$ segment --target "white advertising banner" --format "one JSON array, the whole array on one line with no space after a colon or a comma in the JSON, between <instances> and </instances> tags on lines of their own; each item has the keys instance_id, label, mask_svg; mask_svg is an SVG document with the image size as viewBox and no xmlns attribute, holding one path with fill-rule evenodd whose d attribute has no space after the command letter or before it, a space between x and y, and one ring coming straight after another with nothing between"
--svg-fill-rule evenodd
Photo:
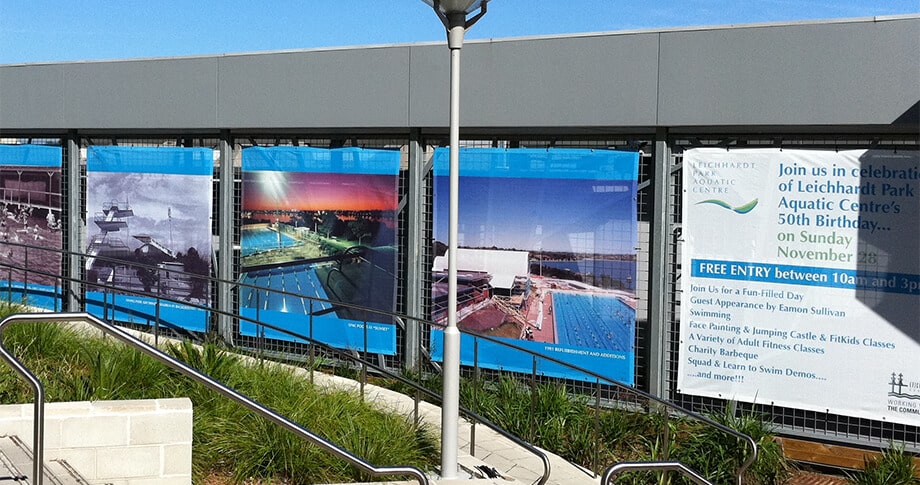
<instances>
[{"instance_id":1,"label":"white advertising banner","mask_svg":"<svg viewBox=\"0 0 920 485\"><path fill-rule=\"evenodd\" d=\"M683 155L683 228L680 362L677 383L681 393L776 405L920 426L920 157L916 151L900 152L875 150L833 151L766 149L708 149L691 149Z\"/></svg>"}]
</instances>

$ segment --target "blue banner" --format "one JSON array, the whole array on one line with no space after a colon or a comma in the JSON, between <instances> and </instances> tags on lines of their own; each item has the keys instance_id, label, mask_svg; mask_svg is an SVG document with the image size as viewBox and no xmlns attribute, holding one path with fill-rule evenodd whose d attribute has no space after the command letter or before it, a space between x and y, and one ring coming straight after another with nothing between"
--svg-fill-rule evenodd
<instances>
[{"instance_id":1,"label":"blue banner","mask_svg":"<svg viewBox=\"0 0 920 485\"><path fill-rule=\"evenodd\" d=\"M156 299L146 297L94 291L87 293L85 307L87 312L102 318L106 318L111 321L149 326L158 326L166 328L181 329L197 332L206 332L208 328L208 321L210 317L210 312L201 309L167 300L160 300L158 304Z\"/></svg>"},{"instance_id":2,"label":"blue banner","mask_svg":"<svg viewBox=\"0 0 920 485\"><path fill-rule=\"evenodd\" d=\"M62 163L62 149L57 146L35 145L0 145L0 165L17 166L60 167Z\"/></svg>"},{"instance_id":3,"label":"blue banner","mask_svg":"<svg viewBox=\"0 0 920 485\"><path fill-rule=\"evenodd\" d=\"M87 242L85 269L87 284L87 311L101 317L123 322L151 325L159 323L196 331L206 331L211 297L209 282L211 253L212 182L214 151L206 148L163 148L90 146L87 153Z\"/></svg>"},{"instance_id":4,"label":"blue banner","mask_svg":"<svg viewBox=\"0 0 920 485\"><path fill-rule=\"evenodd\" d=\"M243 317L275 326L291 332L289 333L258 325L250 321L240 321L240 331L243 336L263 336L270 339L307 342L307 340L294 337L292 333L316 340L336 348L386 355L395 355L396 343L396 325L368 321L348 320L342 319L334 314L318 314L311 316L307 314L292 314L281 311L259 310L249 307L244 307L239 311Z\"/></svg>"},{"instance_id":5,"label":"blue banner","mask_svg":"<svg viewBox=\"0 0 920 485\"><path fill-rule=\"evenodd\" d=\"M0 145L0 265L10 267L0 271L0 287L5 288L7 300L49 310L59 310L61 306L61 275L62 223L61 167L62 161L62 149L57 146L33 145Z\"/></svg>"},{"instance_id":6,"label":"blue banner","mask_svg":"<svg viewBox=\"0 0 920 485\"><path fill-rule=\"evenodd\" d=\"M398 181L400 153L394 150L368 150L355 148L323 149L308 147L256 147L242 150L243 186L241 245L241 313L245 316L273 325L287 332L261 328L253 324L241 323L240 332L246 336L260 335L281 340L298 341L297 335L314 338L331 346L391 355L396 353L396 329L391 317L377 312L391 312L395 309L396 288Z\"/></svg>"},{"instance_id":7,"label":"blue banner","mask_svg":"<svg viewBox=\"0 0 920 485\"><path fill-rule=\"evenodd\" d=\"M547 356L623 384L633 385L635 379L632 367L636 357L633 351L616 351L568 346L553 345L539 342L514 340L513 344L528 350L533 353L521 351L465 333L461 337L461 365L478 367L508 372L516 372L528 374L534 371L540 376L569 379L586 382L594 382L598 379L590 374L577 371L571 367L534 356L534 354ZM443 362L443 330L433 330L431 334L431 353L434 360ZM501 355L501 359L496 359L495 355ZM601 384L610 384L602 380Z\"/></svg>"},{"instance_id":8,"label":"blue banner","mask_svg":"<svg viewBox=\"0 0 920 485\"><path fill-rule=\"evenodd\" d=\"M277 146L275 147L251 147L243 150L242 163L243 171L313 172L330 173L387 174L396 175L399 169L399 151L353 148L325 149L310 147L299 147Z\"/></svg>"},{"instance_id":9,"label":"blue banner","mask_svg":"<svg viewBox=\"0 0 920 485\"><path fill-rule=\"evenodd\" d=\"M606 150L521 148L517 149L483 148L460 148L460 175L474 177L536 178L636 181L638 176L637 152ZM434 176L449 176L449 148L436 148L434 155Z\"/></svg>"},{"instance_id":10,"label":"blue banner","mask_svg":"<svg viewBox=\"0 0 920 485\"><path fill-rule=\"evenodd\" d=\"M89 146L87 150L87 172L132 172L192 175L212 175L214 168L214 150L206 148L156 147Z\"/></svg>"},{"instance_id":11,"label":"blue banner","mask_svg":"<svg viewBox=\"0 0 920 485\"><path fill-rule=\"evenodd\" d=\"M898 293L912 295L920 295L920 275L894 272L882 272L862 269L856 270L850 269L749 262L700 259L692 259L691 273L693 277L768 283L778 283L799 286L806 286L868 290L885 293Z\"/></svg>"},{"instance_id":12,"label":"blue banner","mask_svg":"<svg viewBox=\"0 0 920 485\"><path fill-rule=\"evenodd\" d=\"M458 245L458 325L460 329L506 339L526 348L630 385L634 384L637 258L637 221L636 200L639 153L635 152L580 149L468 149L460 149ZM448 295L446 249L448 241L449 150L437 149L434 155L434 245L436 252L432 276L433 321L446 323ZM481 343L477 361L479 366L524 372L532 371L532 358L522 352L514 352L493 343ZM538 364L538 373L580 380L589 379L584 373L544 361ZM474 363L466 336L461 351L464 365ZM433 332L433 355L440 360L440 332Z\"/></svg>"},{"instance_id":13,"label":"blue banner","mask_svg":"<svg viewBox=\"0 0 920 485\"><path fill-rule=\"evenodd\" d=\"M7 302L7 303L22 304L32 307L41 308L53 311L61 311L63 308L63 294L60 286L50 286L30 283L26 284L21 282L12 282L5 280L0 280L0 300Z\"/></svg>"}]
</instances>

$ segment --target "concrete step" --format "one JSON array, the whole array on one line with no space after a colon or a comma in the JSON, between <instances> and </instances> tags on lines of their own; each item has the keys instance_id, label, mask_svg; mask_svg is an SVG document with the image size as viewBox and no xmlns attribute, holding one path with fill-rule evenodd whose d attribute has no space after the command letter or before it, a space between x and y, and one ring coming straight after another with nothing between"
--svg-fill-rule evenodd
<instances>
[{"instance_id":1,"label":"concrete step","mask_svg":"<svg viewBox=\"0 0 920 485\"><path fill-rule=\"evenodd\" d=\"M0 436L0 485L6 483L28 485L35 483L32 479L33 465L33 456L31 450L19 437L12 435ZM90 485L85 479L65 461L61 460L46 461L43 467L43 484L52 485Z\"/></svg>"}]
</instances>

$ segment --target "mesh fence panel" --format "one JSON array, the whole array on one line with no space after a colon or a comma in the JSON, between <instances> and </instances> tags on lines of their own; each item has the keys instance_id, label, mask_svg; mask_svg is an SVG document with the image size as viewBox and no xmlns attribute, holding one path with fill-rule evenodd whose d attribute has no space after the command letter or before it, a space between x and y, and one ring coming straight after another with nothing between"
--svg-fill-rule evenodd
<instances>
[{"instance_id":1,"label":"mesh fence panel","mask_svg":"<svg viewBox=\"0 0 920 485\"><path fill-rule=\"evenodd\" d=\"M918 140L915 136L811 135L693 135L671 135L669 142L672 155L668 169L669 199L669 225L664 232L667 238L666 319L667 347L664 352L668 398L694 412L725 410L727 401L678 393L676 388L681 300L681 192L682 188L681 155L684 150L695 147L719 147L738 148L779 147L833 150L872 148L900 150L918 150ZM233 221L234 275L240 275L240 223L242 196L241 150L253 146L272 146L355 147L400 150L403 154L398 185L398 197L402 202L412 189L422 194L422 241L410 241L405 232L406 214L399 213L397 275L405 275L408 270L404 255L408 244L422 244L422 267L432 268L433 249L429 243L433 237L434 188L432 171L428 169L421 187L410 187L406 157L408 137L349 135L288 135L235 136L231 143L233 151L233 214L222 214L218 203L219 167L215 163L214 190L214 213L211 223L211 235L217 237L219 224ZM638 389L647 390L649 333L648 301L651 188L654 158L654 136L612 137L541 136L527 138L497 135L487 138L462 139L461 146L509 148L521 147L540 148L554 147L634 150L640 153L637 206L639 230L638 245L638 296L635 375ZM902 442L912 449L920 449L920 431L918 427L770 405L741 403L739 409L761 412L772 420L780 433L860 445ZM92 145L158 147L218 147L217 137L180 134L168 136L82 136L77 141L79 167L65 167L62 180L64 199L78 190L80 207L63 206L62 219L86 215L86 167L85 148ZM243 338L236 332L241 344L259 351L262 355L302 362L309 356L332 362L341 360L337 354L345 351L313 349L305 342ZM533 376L536 381L561 383L572 392L601 397L608 402L639 402L612 387ZM431 315L431 272L422 274L421 297L424 315ZM445 142L439 137L419 140L423 150L422 163L429 163L434 147ZM402 314L406 309L406 289L403 277L398 279L396 311ZM401 367L401 355L376 358L382 366L395 370ZM69 157L68 146L59 139L30 139L34 143L63 145L65 162ZM80 187L69 186L66 170L79 170ZM404 349L405 332L397 331L397 349ZM498 377L498 371L464 369L468 373L478 372ZM70 274L70 258L63 257L64 274ZM64 225L64 242L75 238ZM430 335L422 333L421 342L425 346ZM78 252L86 248L71 248Z\"/></svg>"}]
</instances>

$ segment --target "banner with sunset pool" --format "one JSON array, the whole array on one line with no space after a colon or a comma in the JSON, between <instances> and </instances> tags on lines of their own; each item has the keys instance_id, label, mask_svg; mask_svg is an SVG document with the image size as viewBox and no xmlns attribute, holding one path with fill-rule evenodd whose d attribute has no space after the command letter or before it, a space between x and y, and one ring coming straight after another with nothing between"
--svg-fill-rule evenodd
<instances>
[{"instance_id":1,"label":"banner with sunset pool","mask_svg":"<svg viewBox=\"0 0 920 485\"><path fill-rule=\"evenodd\" d=\"M313 339L337 348L392 355L396 352L395 326L388 312L394 311L396 295L397 226L399 151L355 149L323 149L308 147L252 147L242 151L242 204L240 296L241 334L290 341L305 341L301 337Z\"/></svg>"}]
</instances>

